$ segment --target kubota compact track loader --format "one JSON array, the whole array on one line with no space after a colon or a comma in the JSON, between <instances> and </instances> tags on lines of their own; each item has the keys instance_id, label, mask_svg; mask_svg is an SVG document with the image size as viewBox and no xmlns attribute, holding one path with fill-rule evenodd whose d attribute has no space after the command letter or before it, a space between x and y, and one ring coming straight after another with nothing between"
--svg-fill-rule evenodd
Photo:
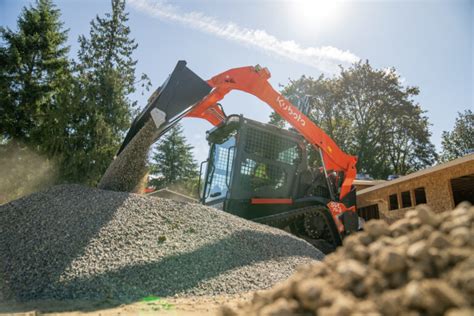
<instances>
[{"instance_id":1,"label":"kubota compact track loader","mask_svg":"<svg viewBox=\"0 0 474 316\"><path fill-rule=\"evenodd\" d=\"M340 244L343 237L358 229L359 222L355 206L355 190L352 184L356 174L356 158L345 153L317 126L301 111L273 88L268 81L270 74L268 70L259 66L231 69L205 81L192 72L183 61L179 61L173 72L165 82L151 97L145 109L134 121L118 153L122 151L148 120L153 119L157 127L156 140L182 118L189 117L205 119L216 127L206 133L210 148L203 180L200 202L247 219L287 230L296 235L305 239L327 253ZM293 130L285 130L272 125L258 122L236 115L226 116L219 102L231 90L240 90L254 95L266 103L288 123L292 126ZM321 164L320 169L308 165L308 145L312 146L319 152ZM201 174L205 170L201 163Z\"/></svg>"}]
</instances>

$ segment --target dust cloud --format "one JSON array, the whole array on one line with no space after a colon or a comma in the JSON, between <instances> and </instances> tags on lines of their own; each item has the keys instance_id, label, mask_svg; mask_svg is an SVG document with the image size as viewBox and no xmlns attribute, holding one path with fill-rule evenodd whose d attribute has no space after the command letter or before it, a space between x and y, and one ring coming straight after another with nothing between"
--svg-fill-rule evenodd
<instances>
[{"instance_id":1,"label":"dust cloud","mask_svg":"<svg viewBox=\"0 0 474 316\"><path fill-rule=\"evenodd\" d=\"M5 144L0 144L0 205L54 185L58 177L58 170L57 163L36 152L36 151L26 146L10 140L10 142Z\"/></svg>"}]
</instances>

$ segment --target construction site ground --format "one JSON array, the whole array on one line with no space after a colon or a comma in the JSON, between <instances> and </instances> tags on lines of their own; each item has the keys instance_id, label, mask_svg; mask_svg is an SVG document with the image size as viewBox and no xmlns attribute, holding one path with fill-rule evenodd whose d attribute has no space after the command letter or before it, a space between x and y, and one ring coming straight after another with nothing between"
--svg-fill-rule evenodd
<instances>
[{"instance_id":1,"label":"construction site ground","mask_svg":"<svg viewBox=\"0 0 474 316\"><path fill-rule=\"evenodd\" d=\"M172 297L166 298L158 298L148 301L140 301L129 304L124 304L107 301L92 302L90 301L58 301L52 300L36 301L25 303L5 302L0 304L0 316L20 316L53 315L69 316L76 315L99 315L103 316L116 315L153 315L174 316L215 315L223 305L235 307L242 303L248 302L251 298L252 293L245 293L234 295L200 296L181 298Z\"/></svg>"},{"instance_id":2,"label":"construction site ground","mask_svg":"<svg viewBox=\"0 0 474 316\"><path fill-rule=\"evenodd\" d=\"M419 206L391 225L381 220L368 220L363 231L347 237L335 252L326 256L309 244L281 230L251 222L217 210L196 204L95 189L76 185L62 185L13 201L0 207L0 303L0 315L222 315L226 316L269 315L474 315L474 207L467 203L461 203L452 211L437 213L425 205Z\"/></svg>"}]
</instances>

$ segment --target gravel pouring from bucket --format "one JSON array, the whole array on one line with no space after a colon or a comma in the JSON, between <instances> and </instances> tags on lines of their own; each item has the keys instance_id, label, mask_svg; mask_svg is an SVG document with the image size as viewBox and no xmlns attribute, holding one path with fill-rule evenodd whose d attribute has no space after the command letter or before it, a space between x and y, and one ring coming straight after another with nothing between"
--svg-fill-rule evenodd
<instances>
[{"instance_id":1,"label":"gravel pouring from bucket","mask_svg":"<svg viewBox=\"0 0 474 316\"><path fill-rule=\"evenodd\" d=\"M146 173L146 160L149 149L152 144L174 125L188 112L192 109L193 105L200 101L212 90L207 83L188 68L185 61L179 61L171 74L161 87L156 90L149 99L146 107L134 120L115 158L107 169L97 188L108 190L131 192L140 192L140 183Z\"/></svg>"},{"instance_id":2,"label":"gravel pouring from bucket","mask_svg":"<svg viewBox=\"0 0 474 316\"><path fill-rule=\"evenodd\" d=\"M158 129L157 129L153 120L149 119L136 135L125 149L121 152L119 156L114 159L107 169L98 185L98 188L107 190L137 193L142 193L141 181L147 172L147 157L149 149L155 140Z\"/></svg>"}]
</instances>

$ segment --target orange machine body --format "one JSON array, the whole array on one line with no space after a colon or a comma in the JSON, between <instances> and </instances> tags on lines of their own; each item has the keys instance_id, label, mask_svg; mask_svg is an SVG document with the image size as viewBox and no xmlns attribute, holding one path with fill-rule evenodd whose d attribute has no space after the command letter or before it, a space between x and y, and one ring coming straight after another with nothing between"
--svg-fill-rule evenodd
<instances>
[{"instance_id":1,"label":"orange machine body","mask_svg":"<svg viewBox=\"0 0 474 316\"><path fill-rule=\"evenodd\" d=\"M271 75L267 68L249 66L231 69L213 77L206 82L214 89L207 96L196 105L186 116L205 119L216 126L225 121L225 115L217 103L224 98L226 94L233 90L244 91L257 97L268 105L303 136L306 140L315 147L321 149L324 162L327 170L332 170L338 172L344 172L344 178L339 195L340 200L350 192L356 175L356 168L357 158L343 152L331 138L279 92L274 89L268 81ZM345 211L355 211L355 207L347 209L343 203L333 201L327 205L340 231L344 230L338 216Z\"/></svg>"}]
</instances>

